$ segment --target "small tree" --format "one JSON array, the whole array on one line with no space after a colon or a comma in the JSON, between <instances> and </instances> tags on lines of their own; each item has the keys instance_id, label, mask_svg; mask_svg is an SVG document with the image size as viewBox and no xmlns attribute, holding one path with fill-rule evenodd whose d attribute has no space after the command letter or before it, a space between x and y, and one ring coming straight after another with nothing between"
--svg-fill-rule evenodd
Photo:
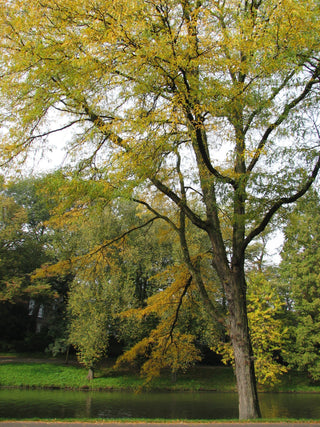
<instances>
[{"instance_id":1,"label":"small tree","mask_svg":"<svg viewBox=\"0 0 320 427\"><path fill-rule=\"evenodd\" d=\"M95 365L101 358L105 354L108 344L110 313L108 309L107 300L103 293L103 289L100 283L98 283L98 279L88 280L88 278L82 278L76 277L73 284L73 289L71 289L68 306L70 314L70 327L69 341L76 349L80 362L89 370L88 375L89 380L94 379L94 371Z\"/></svg>"}]
</instances>

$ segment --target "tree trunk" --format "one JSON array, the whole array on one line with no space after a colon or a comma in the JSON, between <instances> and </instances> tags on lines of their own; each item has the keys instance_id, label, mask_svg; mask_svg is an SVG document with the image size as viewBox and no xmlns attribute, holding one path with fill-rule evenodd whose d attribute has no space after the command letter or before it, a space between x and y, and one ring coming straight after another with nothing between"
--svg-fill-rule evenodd
<instances>
[{"instance_id":1,"label":"tree trunk","mask_svg":"<svg viewBox=\"0 0 320 427\"><path fill-rule=\"evenodd\" d=\"M94 379L94 369L91 367L88 372L87 379L90 381Z\"/></svg>"},{"instance_id":2,"label":"tree trunk","mask_svg":"<svg viewBox=\"0 0 320 427\"><path fill-rule=\"evenodd\" d=\"M238 392L239 404L239 419L253 419L261 417L257 393L253 354L248 326L246 302L246 288L244 272L236 272L226 286L226 293L228 302L229 314L230 337L234 352L235 364L235 372Z\"/></svg>"}]
</instances>

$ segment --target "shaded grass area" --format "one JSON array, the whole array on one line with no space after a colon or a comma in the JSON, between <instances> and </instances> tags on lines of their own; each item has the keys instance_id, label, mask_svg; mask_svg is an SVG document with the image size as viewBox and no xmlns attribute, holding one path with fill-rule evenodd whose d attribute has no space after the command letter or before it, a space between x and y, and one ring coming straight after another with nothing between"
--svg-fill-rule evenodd
<instances>
[{"instance_id":1,"label":"shaded grass area","mask_svg":"<svg viewBox=\"0 0 320 427\"><path fill-rule=\"evenodd\" d=\"M306 392L304 393L312 392L316 392L320 393L320 383L313 381L308 377L306 373L302 372L290 371L282 377L280 383L275 386L274 390L284 392Z\"/></svg>"},{"instance_id":2,"label":"shaded grass area","mask_svg":"<svg viewBox=\"0 0 320 427\"><path fill-rule=\"evenodd\" d=\"M169 373L164 373L160 378L156 378L151 384L145 385L143 380L136 371L114 371L110 360L100 365L96 372L96 377L91 381L87 380L87 370L74 363L66 365L63 360L53 359L30 358L23 360L13 357L9 361L0 357L0 387L49 388L82 390L136 390L143 389L181 391L208 391L231 392L236 391L235 379L232 368L223 366L196 366L185 373L179 374L174 382ZM259 391L300 392L320 392L320 385L309 381L305 374L292 371L282 377L281 381L271 389L259 387Z\"/></svg>"},{"instance_id":3,"label":"shaded grass area","mask_svg":"<svg viewBox=\"0 0 320 427\"><path fill-rule=\"evenodd\" d=\"M57 388L101 390L103 389L124 390L137 390L145 387L144 383L144 379L134 372L115 372L111 367L102 365L96 372L96 377L91 381L86 379L87 371L79 366L66 365L62 363L42 362L43 363L21 362L0 363L0 386L5 387ZM232 370L226 367L199 367L177 377L177 381L173 382L169 374L165 374L160 378L156 379L146 387L155 390L206 390L235 391L235 380Z\"/></svg>"}]
</instances>

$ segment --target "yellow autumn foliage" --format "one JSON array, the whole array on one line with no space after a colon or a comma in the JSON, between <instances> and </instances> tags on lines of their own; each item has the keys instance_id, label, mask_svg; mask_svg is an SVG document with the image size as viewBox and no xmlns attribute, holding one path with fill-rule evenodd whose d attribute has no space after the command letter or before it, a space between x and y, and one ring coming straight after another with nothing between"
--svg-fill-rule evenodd
<instances>
[{"instance_id":1,"label":"yellow autumn foliage","mask_svg":"<svg viewBox=\"0 0 320 427\"><path fill-rule=\"evenodd\" d=\"M163 369L168 368L175 374L179 371L184 371L195 363L201 359L199 350L195 346L195 336L191 334L180 332L177 327L179 311L181 306L188 297L187 292L192 290L192 283L190 273L186 267L180 265L167 269L165 273L160 274L162 280L165 277L174 281L165 288L148 299L146 308L125 311L122 316L128 317L133 316L140 319L153 313L157 315L159 319L157 326L153 329L149 335L136 344L122 355L117 361L115 367L131 364L136 364L138 360L143 360L139 370L145 378L147 383L156 377L158 377Z\"/></svg>"},{"instance_id":2,"label":"yellow autumn foliage","mask_svg":"<svg viewBox=\"0 0 320 427\"><path fill-rule=\"evenodd\" d=\"M285 356L286 348L286 344L289 340L289 336L288 329L283 322L279 315L284 304L271 281L269 281L263 273L258 271L252 271L249 276L248 283L248 319L251 339L255 362L256 376L259 383L266 386L272 386L278 382L282 374L287 373L287 367L278 360L280 356ZM234 363L233 350L230 342L216 342L212 349L222 355L222 360L225 364Z\"/></svg>"}]
</instances>

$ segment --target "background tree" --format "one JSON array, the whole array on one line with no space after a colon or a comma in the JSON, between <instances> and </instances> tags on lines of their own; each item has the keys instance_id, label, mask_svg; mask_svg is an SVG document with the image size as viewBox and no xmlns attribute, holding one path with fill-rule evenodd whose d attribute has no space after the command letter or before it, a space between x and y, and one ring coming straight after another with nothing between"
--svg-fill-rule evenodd
<instances>
[{"instance_id":1,"label":"background tree","mask_svg":"<svg viewBox=\"0 0 320 427\"><path fill-rule=\"evenodd\" d=\"M46 263L55 261L50 246L51 235L46 225L49 215L49 207L46 199L38 193L37 186L41 185L42 179L31 178L18 180L3 185L0 197L1 219L0 239L1 243L0 252L0 273L1 327L3 331L3 346L18 350L42 350L51 343L61 334L65 324L61 324L64 314L68 277L53 277L46 279L33 280L32 275L35 269ZM45 325L41 325L41 334L37 333L37 319L40 307L46 318Z\"/></svg>"},{"instance_id":2,"label":"background tree","mask_svg":"<svg viewBox=\"0 0 320 427\"><path fill-rule=\"evenodd\" d=\"M162 193L176 210L176 227L182 237L184 217L206 233L211 244L212 262L224 290L228 307L230 336L234 351L240 418L254 418L260 415L255 383L254 366L246 310L245 252L249 244L259 235L282 206L295 201L307 191L316 177L320 166L317 129L310 116L318 101L319 71L319 6L317 1L266 0L201 2L190 0L153 0L149 2L97 1L94 5L88 0L68 1L44 0L27 5L21 0L1 1L1 120L7 129L3 139L2 154L10 162L55 131L76 127L72 148L82 171L87 168L86 178L99 175L113 196L124 192L152 209L154 191ZM185 262L205 304L211 305L200 279L197 264L192 263L181 238ZM220 228L225 206L232 207L229 215L230 235L225 236ZM55 127L56 120L49 122L53 112L63 114L62 123ZM158 217L166 217L159 208Z\"/></svg>"},{"instance_id":3,"label":"background tree","mask_svg":"<svg viewBox=\"0 0 320 427\"><path fill-rule=\"evenodd\" d=\"M290 348L287 359L291 365L309 373L313 380L320 380L320 357L319 348L320 344L319 325L320 320L319 313L320 304L319 291L320 282L319 277L319 235L320 218L319 211L320 207L319 196L315 190L299 201L298 205L289 216L288 223L285 229L285 243L281 254L282 258L280 269L283 285L286 289L288 312L291 316L291 326L290 330L293 343Z\"/></svg>"},{"instance_id":4,"label":"background tree","mask_svg":"<svg viewBox=\"0 0 320 427\"><path fill-rule=\"evenodd\" d=\"M25 181L2 188L1 197L1 264L2 300L9 300L13 301L22 294L31 290L30 273L37 267L47 260L43 246L44 242L41 229L44 219L43 215L37 215L36 209L40 206L34 192L34 187L35 183L32 181Z\"/></svg>"},{"instance_id":5,"label":"background tree","mask_svg":"<svg viewBox=\"0 0 320 427\"><path fill-rule=\"evenodd\" d=\"M100 360L105 353L108 345L108 333L110 321L110 311L108 310L107 299L103 292L103 288L100 283L99 277L89 278L75 277L73 285L77 289L71 288L68 306L71 317L69 340L77 350L79 360L89 371L87 379L92 380L94 377L94 370L96 362Z\"/></svg>"}]
</instances>

